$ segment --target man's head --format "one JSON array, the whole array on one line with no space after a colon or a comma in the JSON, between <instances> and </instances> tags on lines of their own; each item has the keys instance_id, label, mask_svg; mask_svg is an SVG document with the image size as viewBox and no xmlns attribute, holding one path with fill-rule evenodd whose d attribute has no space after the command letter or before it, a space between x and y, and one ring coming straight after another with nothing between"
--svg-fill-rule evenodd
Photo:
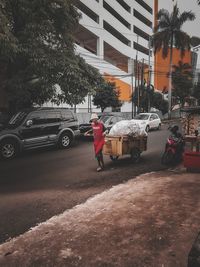
<instances>
[{"instance_id":1,"label":"man's head","mask_svg":"<svg viewBox=\"0 0 200 267\"><path fill-rule=\"evenodd\" d=\"M180 128L176 125L172 126L174 127L171 127L170 131L173 133L177 133L179 129Z\"/></svg>"},{"instance_id":2,"label":"man's head","mask_svg":"<svg viewBox=\"0 0 200 267\"><path fill-rule=\"evenodd\" d=\"M99 119L97 114L95 113L94 112L91 116L91 117L90 121L96 123L98 120Z\"/></svg>"}]
</instances>

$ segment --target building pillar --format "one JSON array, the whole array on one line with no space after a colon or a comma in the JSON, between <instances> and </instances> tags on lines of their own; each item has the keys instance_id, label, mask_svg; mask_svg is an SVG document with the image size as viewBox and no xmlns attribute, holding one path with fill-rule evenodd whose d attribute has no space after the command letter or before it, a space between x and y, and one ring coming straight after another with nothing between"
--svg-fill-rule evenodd
<instances>
[{"instance_id":1,"label":"building pillar","mask_svg":"<svg viewBox=\"0 0 200 267\"><path fill-rule=\"evenodd\" d=\"M102 34L100 34L99 38L97 40L97 56L98 56L102 59L104 59L104 41L102 37ZM99 26L102 30L99 30L103 32L103 22L103 18L101 14L103 14L103 0L99 0L99 9L101 12L99 14Z\"/></svg>"},{"instance_id":2,"label":"building pillar","mask_svg":"<svg viewBox=\"0 0 200 267\"><path fill-rule=\"evenodd\" d=\"M134 75L134 59L130 58L128 60L128 73L132 74L133 73Z\"/></svg>"},{"instance_id":3,"label":"building pillar","mask_svg":"<svg viewBox=\"0 0 200 267\"><path fill-rule=\"evenodd\" d=\"M97 40L97 56L98 56L103 59L104 59L104 41L102 37L99 37Z\"/></svg>"}]
</instances>

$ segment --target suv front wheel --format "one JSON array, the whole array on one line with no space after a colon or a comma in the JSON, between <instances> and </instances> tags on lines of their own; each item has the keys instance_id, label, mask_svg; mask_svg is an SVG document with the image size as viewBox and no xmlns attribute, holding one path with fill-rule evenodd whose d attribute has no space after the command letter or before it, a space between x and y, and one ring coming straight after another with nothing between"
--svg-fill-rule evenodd
<instances>
[{"instance_id":1,"label":"suv front wheel","mask_svg":"<svg viewBox=\"0 0 200 267\"><path fill-rule=\"evenodd\" d=\"M19 147L16 141L11 139L6 139L8 140L3 140L0 144L0 157L4 159L11 159L15 157L19 151Z\"/></svg>"},{"instance_id":2,"label":"suv front wheel","mask_svg":"<svg viewBox=\"0 0 200 267\"><path fill-rule=\"evenodd\" d=\"M64 133L62 133L59 140L59 146L62 148L67 148L71 145L72 139L72 135L70 133L66 132Z\"/></svg>"}]
</instances>

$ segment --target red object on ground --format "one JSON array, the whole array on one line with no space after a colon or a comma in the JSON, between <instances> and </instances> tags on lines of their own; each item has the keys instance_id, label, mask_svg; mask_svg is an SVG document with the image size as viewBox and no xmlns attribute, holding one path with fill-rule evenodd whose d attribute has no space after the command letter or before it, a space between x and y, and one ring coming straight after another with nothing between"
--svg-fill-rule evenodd
<instances>
[{"instance_id":1,"label":"red object on ground","mask_svg":"<svg viewBox=\"0 0 200 267\"><path fill-rule=\"evenodd\" d=\"M189 151L191 152L185 152L184 155L184 166L189 169L195 169L200 170L200 152L195 152Z\"/></svg>"}]
</instances>

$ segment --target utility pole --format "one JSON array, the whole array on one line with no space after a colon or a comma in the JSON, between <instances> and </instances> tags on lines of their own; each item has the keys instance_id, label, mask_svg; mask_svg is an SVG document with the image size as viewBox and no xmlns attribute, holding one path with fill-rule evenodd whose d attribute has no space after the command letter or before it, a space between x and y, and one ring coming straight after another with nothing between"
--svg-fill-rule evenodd
<instances>
[{"instance_id":1,"label":"utility pole","mask_svg":"<svg viewBox=\"0 0 200 267\"><path fill-rule=\"evenodd\" d=\"M132 71L131 80L132 94L132 100L131 98L132 104L132 115L131 116L133 120L134 114L134 104L133 99L134 93L133 80L134 72L133 74L134 68L134 61L132 58Z\"/></svg>"},{"instance_id":2,"label":"utility pole","mask_svg":"<svg viewBox=\"0 0 200 267\"><path fill-rule=\"evenodd\" d=\"M141 72L141 83L140 90L141 88L140 92L140 96L141 98L144 87L144 58L142 59Z\"/></svg>"},{"instance_id":3,"label":"utility pole","mask_svg":"<svg viewBox=\"0 0 200 267\"><path fill-rule=\"evenodd\" d=\"M148 112L149 112L151 107L150 106L150 94L151 78L151 64L150 60L151 56L151 36L149 36L149 41L148 45L149 49L148 66L148 75L147 88L148 92L147 90L148 105Z\"/></svg>"},{"instance_id":4,"label":"utility pole","mask_svg":"<svg viewBox=\"0 0 200 267\"><path fill-rule=\"evenodd\" d=\"M144 83L144 57L142 60L141 73L141 89L143 87Z\"/></svg>"},{"instance_id":5,"label":"utility pole","mask_svg":"<svg viewBox=\"0 0 200 267\"><path fill-rule=\"evenodd\" d=\"M140 81L141 77L140 73L141 65L140 67L141 63L140 65L141 62L140 62L136 65L138 65L137 74L138 74L137 81L137 90L138 88L137 93L138 98L137 101L138 99L137 104L137 114L140 113Z\"/></svg>"},{"instance_id":6,"label":"utility pole","mask_svg":"<svg viewBox=\"0 0 200 267\"><path fill-rule=\"evenodd\" d=\"M136 52L135 65L134 63L135 69L135 94L136 92L137 85L137 81L138 67L138 49ZM136 116L136 103L134 106L134 116ZM137 37L137 43L138 45L139 38L138 34Z\"/></svg>"}]
</instances>

